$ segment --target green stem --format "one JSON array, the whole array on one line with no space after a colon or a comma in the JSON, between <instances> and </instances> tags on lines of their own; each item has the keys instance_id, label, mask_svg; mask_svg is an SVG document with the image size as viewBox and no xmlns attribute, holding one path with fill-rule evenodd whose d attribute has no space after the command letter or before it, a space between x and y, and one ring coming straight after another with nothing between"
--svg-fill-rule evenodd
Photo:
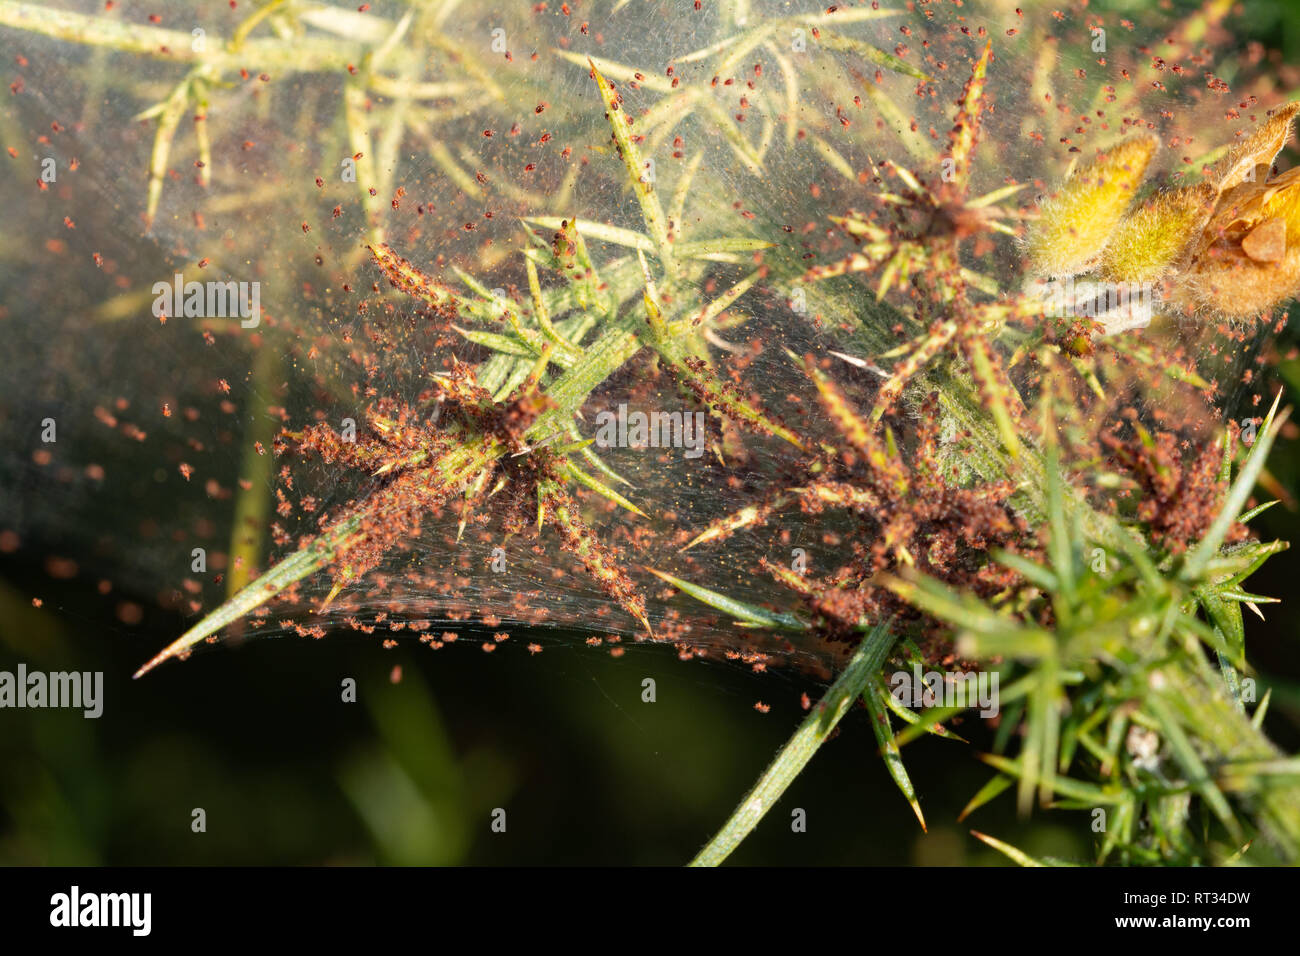
<instances>
[{"instance_id":1,"label":"green stem","mask_svg":"<svg viewBox=\"0 0 1300 956\"><path fill-rule=\"evenodd\" d=\"M719 832L691 862L690 866L716 866L723 862L750 833L803 769L880 669L894 641L889 622L884 622L866 635L846 667L785 746Z\"/></svg>"}]
</instances>

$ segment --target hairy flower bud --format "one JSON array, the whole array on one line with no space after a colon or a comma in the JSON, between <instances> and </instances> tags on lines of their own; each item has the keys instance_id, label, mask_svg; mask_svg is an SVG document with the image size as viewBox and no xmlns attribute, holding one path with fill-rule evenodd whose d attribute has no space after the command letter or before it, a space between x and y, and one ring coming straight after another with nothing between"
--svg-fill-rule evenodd
<instances>
[{"instance_id":1,"label":"hairy flower bud","mask_svg":"<svg viewBox=\"0 0 1300 956\"><path fill-rule=\"evenodd\" d=\"M1088 271L1095 267L1108 241L1130 205L1158 144L1153 136L1140 136L1126 140L1098 157L1094 162L1074 172L1053 196L1042 203L1038 222L1027 240L1027 252L1032 272L1043 277L1062 277Z\"/></svg>"},{"instance_id":2,"label":"hairy flower bud","mask_svg":"<svg viewBox=\"0 0 1300 956\"><path fill-rule=\"evenodd\" d=\"M1208 182L1194 186L1158 193L1154 198L1135 209L1120 222L1103 251L1099 272L1107 281L1152 282L1160 280L1199 235L1212 214L1218 191Z\"/></svg>"}]
</instances>

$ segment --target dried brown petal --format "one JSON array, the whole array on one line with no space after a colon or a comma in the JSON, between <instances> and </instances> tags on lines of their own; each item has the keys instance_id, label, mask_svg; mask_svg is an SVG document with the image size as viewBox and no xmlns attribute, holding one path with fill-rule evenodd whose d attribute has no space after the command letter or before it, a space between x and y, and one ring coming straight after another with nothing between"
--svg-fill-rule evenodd
<instances>
[{"instance_id":1,"label":"dried brown petal","mask_svg":"<svg viewBox=\"0 0 1300 956\"><path fill-rule=\"evenodd\" d=\"M1254 227L1242 240L1242 249L1248 257L1258 263L1275 263L1284 260L1286 251L1286 223L1280 219L1269 219Z\"/></svg>"},{"instance_id":2,"label":"dried brown petal","mask_svg":"<svg viewBox=\"0 0 1300 956\"><path fill-rule=\"evenodd\" d=\"M1279 262L1255 262L1234 245L1222 241L1215 244L1181 276L1179 293L1184 303L1195 309L1203 309L1232 318L1253 318L1293 295L1300 286L1300 247L1292 247Z\"/></svg>"},{"instance_id":3,"label":"dried brown petal","mask_svg":"<svg viewBox=\"0 0 1300 956\"><path fill-rule=\"evenodd\" d=\"M1215 183L1222 192L1251 179L1259 166L1269 167L1289 138L1293 119L1300 110L1300 101L1282 107L1248 138L1230 150L1226 157L1207 170L1206 175L1208 180Z\"/></svg>"}]
</instances>

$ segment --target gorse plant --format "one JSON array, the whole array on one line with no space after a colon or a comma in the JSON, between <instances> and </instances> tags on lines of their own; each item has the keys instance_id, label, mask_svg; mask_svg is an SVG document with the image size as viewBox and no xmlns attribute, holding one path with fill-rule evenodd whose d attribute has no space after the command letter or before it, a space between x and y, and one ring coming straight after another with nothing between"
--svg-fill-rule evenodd
<instances>
[{"instance_id":1,"label":"gorse plant","mask_svg":"<svg viewBox=\"0 0 1300 956\"><path fill-rule=\"evenodd\" d=\"M68 13L38 21L26 5L0 1L0 21L72 41L185 61L188 74L146 118L157 123L143 216L157 221L179 119L254 60L342 77L340 135L357 162L376 149L384 160L354 183L364 222L348 234L395 292L373 286L360 332L317 383L332 411L291 408L272 448L282 464L272 536L281 554L139 670L141 674L236 625L264 626L273 612L302 633L325 634L325 622L413 631L440 648L432 623L474 617L540 627L578 619L557 584L491 604L489 560L508 554L543 565L550 550L567 552L603 600L591 628L674 645L683 657L727 655L759 669L784 661L834 677L828 691L696 863L719 863L749 833L840 721L861 702L888 773L926 826L901 748L924 733L963 743L950 722L970 706L915 708L894 692L893 674L944 667L1001 678L989 779L962 816L1013 789L1019 807L1085 811L1099 863L1178 864L1300 859L1300 764L1268 740L1240 610L1266 602L1246 581L1284 543L1257 541L1247 524L1266 507L1251 498L1287 412L1223 429L1234 344L1300 289L1300 214L1292 175L1273 171L1298 108L1227 107L1253 129L1147 187L1164 141L1193 142L1154 125L1162 103L1177 100L1199 130L1216 106L1180 87L1189 60L1215 97L1230 96L1201 41L1227 9L1216 2L1164 40L1165 101L1137 91L1130 76L1152 67L1116 49L1083 114L1054 99L1051 68L1017 35L1050 36L1051 18L997 29L924 3L916 13L865 6L777 16L737 0L686 32L698 42L660 68L587 52L588 24L531 73L505 78L449 38L455 2L413 5L394 20L312 4L268 2L203 50L177 54L176 36ZM403 185L397 157L415 139L462 199L478 200L500 174L482 171L464 130L486 145L506 135L478 113L527 99L561 127L538 140L562 149L557 196L510 186L525 239L513 265L484 250L486 276L422 255L422 227L384 221L425 186ZM696 473L597 451L590 413L619 401L708 411L711 441ZM1020 178L1021 146L1051 137L1078 155ZM998 95L1002 46L1034 87L1019 111ZM1136 319L1109 295L1116 284L1150 287L1154 295ZM362 407L355 440L335 426L337 408ZM1104 19L1089 13L1079 62L1084 62ZM976 834L1020 864L1043 864L993 837ZM818 543L812 567L784 556L804 542ZM195 143L205 171L215 148L205 132ZM258 347L294 338L291 320ZM702 137L725 159L684 145ZM379 125L371 97L390 104Z\"/></svg>"}]
</instances>

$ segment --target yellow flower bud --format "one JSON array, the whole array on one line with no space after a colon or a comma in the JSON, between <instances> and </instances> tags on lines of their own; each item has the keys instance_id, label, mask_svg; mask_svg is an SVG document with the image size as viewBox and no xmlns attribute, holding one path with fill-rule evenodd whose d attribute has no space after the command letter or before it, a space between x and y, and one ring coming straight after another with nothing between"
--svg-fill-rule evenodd
<instances>
[{"instance_id":1,"label":"yellow flower bud","mask_svg":"<svg viewBox=\"0 0 1300 956\"><path fill-rule=\"evenodd\" d=\"M1120 222L1103 251L1099 272L1103 279L1114 282L1122 281L1137 283L1158 281L1182 256L1185 250L1199 238L1215 206L1218 190L1209 182L1160 193L1150 201L1137 208Z\"/></svg>"},{"instance_id":2,"label":"yellow flower bud","mask_svg":"<svg viewBox=\"0 0 1300 956\"><path fill-rule=\"evenodd\" d=\"M1057 277L1077 274L1095 268L1107 242L1129 206L1158 144L1154 136L1139 136L1124 141L1101 155L1089 165L1074 172L1055 195L1041 203L1039 220L1027 239L1027 252L1031 268L1040 277Z\"/></svg>"}]
</instances>

